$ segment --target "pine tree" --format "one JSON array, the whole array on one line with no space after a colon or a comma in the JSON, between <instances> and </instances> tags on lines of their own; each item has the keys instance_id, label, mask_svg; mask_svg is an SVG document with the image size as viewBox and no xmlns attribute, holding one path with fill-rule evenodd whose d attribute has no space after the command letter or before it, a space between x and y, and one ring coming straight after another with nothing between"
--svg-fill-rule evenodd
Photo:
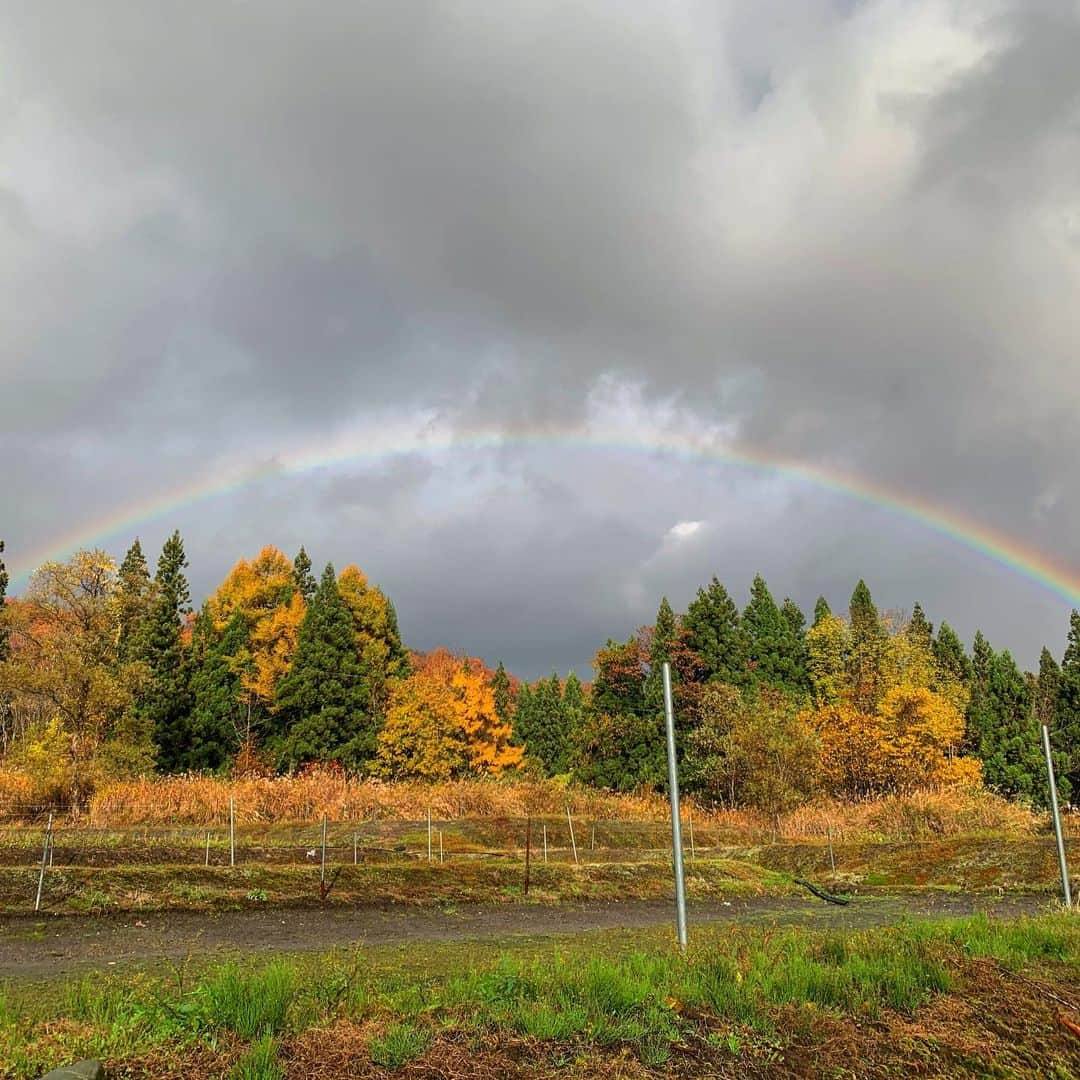
<instances>
[{"instance_id":1,"label":"pine tree","mask_svg":"<svg viewBox=\"0 0 1080 1080\"><path fill-rule=\"evenodd\" d=\"M244 675L251 667L248 648L250 631L246 620L240 612L234 613L219 639L215 633L212 615L205 604L196 618L192 642L194 669L192 680L193 707L188 762L189 768L214 770L222 767L240 744L250 738L249 726L253 710L252 693L244 688Z\"/></svg>"},{"instance_id":2,"label":"pine tree","mask_svg":"<svg viewBox=\"0 0 1080 1080\"><path fill-rule=\"evenodd\" d=\"M1058 729L1058 711L1061 694L1061 670L1050 651L1045 647L1041 650L1039 671L1035 685L1033 711L1037 731L1045 726L1050 734L1052 755L1059 799L1067 803L1074 789L1070 771L1070 763L1068 751L1069 733Z\"/></svg>"},{"instance_id":3,"label":"pine tree","mask_svg":"<svg viewBox=\"0 0 1080 1080\"><path fill-rule=\"evenodd\" d=\"M529 737L526 743L526 753L541 764L548 776L567 772L569 747L567 718L563 708L563 690L557 674L553 673L549 680L540 680L533 689L531 697L531 712L529 724Z\"/></svg>"},{"instance_id":4,"label":"pine tree","mask_svg":"<svg viewBox=\"0 0 1080 1080\"><path fill-rule=\"evenodd\" d=\"M164 771L174 771L186 765L190 731L190 671L182 644L182 619L189 611L190 594L184 570L188 566L180 533L176 531L164 544L153 583L152 594L147 614L130 646L130 657L146 666L147 680L136 697L135 712L151 734L157 749L157 765Z\"/></svg>"},{"instance_id":5,"label":"pine tree","mask_svg":"<svg viewBox=\"0 0 1080 1080\"><path fill-rule=\"evenodd\" d=\"M491 685L494 697L495 711L500 723L514 726L514 703L511 682L501 659L491 680Z\"/></svg>"},{"instance_id":6,"label":"pine tree","mask_svg":"<svg viewBox=\"0 0 1080 1080\"><path fill-rule=\"evenodd\" d=\"M861 578L852 594L849 609L849 627L850 639L849 672L856 706L864 712L870 713L876 708L881 691L881 670L887 636L865 582Z\"/></svg>"},{"instance_id":7,"label":"pine tree","mask_svg":"<svg viewBox=\"0 0 1080 1080\"><path fill-rule=\"evenodd\" d=\"M649 648L649 672L646 680L645 693L647 707L654 710L664 710L662 671L664 662L671 666L671 676L673 687L677 680L674 659L678 636L678 624L673 610L666 596L661 601L651 634Z\"/></svg>"},{"instance_id":8,"label":"pine tree","mask_svg":"<svg viewBox=\"0 0 1080 1080\"><path fill-rule=\"evenodd\" d=\"M737 607L724 587L714 575L707 589L699 589L696 598L691 602L682 621L685 644L698 659L703 681L719 681L738 686L745 684L747 678L745 646Z\"/></svg>"},{"instance_id":9,"label":"pine tree","mask_svg":"<svg viewBox=\"0 0 1080 1080\"><path fill-rule=\"evenodd\" d=\"M970 669L970 695L965 721L964 751L983 758L984 742L989 753L993 722L990 698L990 678L995 653L980 630L975 634Z\"/></svg>"},{"instance_id":10,"label":"pine tree","mask_svg":"<svg viewBox=\"0 0 1080 1080\"><path fill-rule=\"evenodd\" d=\"M787 688L791 692L798 695L806 695L810 688L807 664L806 620L802 611L791 598L786 598L781 608L781 615L785 630L784 652L790 659L791 665Z\"/></svg>"},{"instance_id":11,"label":"pine tree","mask_svg":"<svg viewBox=\"0 0 1080 1080\"><path fill-rule=\"evenodd\" d=\"M911 641L918 646L928 649L932 648L933 629L932 625L926 618L920 603L915 602L911 616L906 628L906 634Z\"/></svg>"},{"instance_id":12,"label":"pine tree","mask_svg":"<svg viewBox=\"0 0 1080 1080\"><path fill-rule=\"evenodd\" d=\"M1054 731L1056 748L1063 753L1065 760L1064 772L1073 793L1080 793L1080 614L1074 609L1071 614L1067 645L1060 670L1060 677L1054 717Z\"/></svg>"},{"instance_id":13,"label":"pine tree","mask_svg":"<svg viewBox=\"0 0 1080 1080\"><path fill-rule=\"evenodd\" d=\"M116 591L118 629L117 648L118 659L122 664L132 658L133 645L137 640L148 613L152 597L151 580L148 565L138 537L126 553L118 571Z\"/></svg>"},{"instance_id":14,"label":"pine tree","mask_svg":"<svg viewBox=\"0 0 1080 1080\"><path fill-rule=\"evenodd\" d=\"M967 685L972 679L972 664L959 637L947 622L942 621L932 647L935 661L940 671L948 678L963 685Z\"/></svg>"},{"instance_id":15,"label":"pine tree","mask_svg":"<svg viewBox=\"0 0 1080 1080\"><path fill-rule=\"evenodd\" d=\"M310 602L316 591L317 583L312 572L312 563L303 546L301 546L294 560L293 567L293 584L303 597L306 602Z\"/></svg>"},{"instance_id":16,"label":"pine tree","mask_svg":"<svg viewBox=\"0 0 1080 1080\"><path fill-rule=\"evenodd\" d=\"M1024 797L1044 805L1047 797L1039 735L1034 722L1031 688L1009 652L994 653L990 662L980 752L987 784L1006 797Z\"/></svg>"},{"instance_id":17,"label":"pine tree","mask_svg":"<svg viewBox=\"0 0 1080 1080\"><path fill-rule=\"evenodd\" d=\"M819 596L815 604L814 613L813 626L819 625L824 619L832 614L830 607L824 596Z\"/></svg>"},{"instance_id":18,"label":"pine tree","mask_svg":"<svg viewBox=\"0 0 1080 1080\"><path fill-rule=\"evenodd\" d=\"M581 727L585 713L586 701L584 689L580 680L575 672L571 671L566 679L563 690L562 706L565 717L565 725L568 735L568 743L566 753L568 766L571 758L571 747L577 733Z\"/></svg>"},{"instance_id":19,"label":"pine tree","mask_svg":"<svg viewBox=\"0 0 1080 1080\"><path fill-rule=\"evenodd\" d=\"M522 682L519 686L513 720L513 740L515 745L526 746L533 731L536 712L533 691L528 683Z\"/></svg>"},{"instance_id":20,"label":"pine tree","mask_svg":"<svg viewBox=\"0 0 1080 1080\"><path fill-rule=\"evenodd\" d=\"M746 645L746 662L752 678L755 682L777 687L785 685L787 674L784 653L784 626L780 611L764 579L758 572L750 589L750 603L743 612L742 627Z\"/></svg>"},{"instance_id":21,"label":"pine tree","mask_svg":"<svg viewBox=\"0 0 1080 1080\"><path fill-rule=\"evenodd\" d=\"M333 565L328 564L301 624L293 665L277 685L274 737L268 744L277 752L281 764L289 768L315 760L338 760L349 767L358 767L370 761L376 751L377 721L373 713L373 681L379 674L365 670L357 651L352 613L339 592Z\"/></svg>"},{"instance_id":22,"label":"pine tree","mask_svg":"<svg viewBox=\"0 0 1080 1080\"><path fill-rule=\"evenodd\" d=\"M404 647L401 635L395 606L391 600L386 598L386 638L389 648L387 669L394 678L406 678L411 674L412 666L408 650Z\"/></svg>"}]
</instances>

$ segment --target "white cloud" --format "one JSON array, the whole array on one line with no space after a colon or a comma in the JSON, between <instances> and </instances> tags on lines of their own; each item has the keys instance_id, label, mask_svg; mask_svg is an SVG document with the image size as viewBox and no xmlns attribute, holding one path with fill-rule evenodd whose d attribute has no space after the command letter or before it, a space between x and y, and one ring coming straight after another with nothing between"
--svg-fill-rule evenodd
<instances>
[{"instance_id":1,"label":"white cloud","mask_svg":"<svg viewBox=\"0 0 1080 1080\"><path fill-rule=\"evenodd\" d=\"M702 528L705 523L701 521L679 521L668 530L667 539L674 541L682 541L690 538L697 534Z\"/></svg>"}]
</instances>

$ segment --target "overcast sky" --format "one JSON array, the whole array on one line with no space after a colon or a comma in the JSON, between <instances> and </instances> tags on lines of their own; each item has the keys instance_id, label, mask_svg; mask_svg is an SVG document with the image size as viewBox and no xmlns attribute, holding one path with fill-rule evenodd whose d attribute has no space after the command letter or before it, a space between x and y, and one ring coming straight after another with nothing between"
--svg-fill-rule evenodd
<instances>
[{"instance_id":1,"label":"overcast sky","mask_svg":"<svg viewBox=\"0 0 1080 1080\"><path fill-rule=\"evenodd\" d=\"M743 0L648 3L157 2L57 0L0 7L0 531L16 571L63 536L85 536L120 555L136 530L155 551L168 529L183 531L196 600L264 542L361 567L395 599L408 643L478 654L527 676L573 667L586 676L595 647L650 620L663 593L679 608L716 572L742 603L754 571L809 609L820 591L841 608L861 575L882 607L923 606L970 638L978 626L1030 666L1044 641L1061 653L1069 600L898 514L765 469L587 442L611 430L662 443L673 433L805 461L949 507L1080 574L1080 6L1073 0ZM103 537L90 524L186 482L241 465L281 462L334 443L400 450L297 472L288 469ZM502 448L468 437L477 430L507 433ZM433 430L461 445L424 445Z\"/></svg>"}]
</instances>

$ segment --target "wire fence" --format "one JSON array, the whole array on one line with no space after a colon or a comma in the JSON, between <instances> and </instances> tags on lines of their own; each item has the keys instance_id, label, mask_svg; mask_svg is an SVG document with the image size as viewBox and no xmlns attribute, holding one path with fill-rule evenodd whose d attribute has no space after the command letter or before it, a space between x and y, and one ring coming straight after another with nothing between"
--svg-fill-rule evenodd
<instances>
[{"instance_id":1,"label":"wire fence","mask_svg":"<svg viewBox=\"0 0 1080 1080\"><path fill-rule=\"evenodd\" d=\"M338 864L381 862L524 859L526 845L537 862L606 863L670 858L670 822L627 822L551 816L532 818L437 819L425 817L407 820L325 823L326 860ZM299 824L236 824L231 832L228 824L209 828L189 825L106 827L67 824L56 814L50 840L50 865L77 867L262 864L276 866L318 865L323 859L323 821ZM40 855L48 812L45 808L29 825L24 813L0 816L0 866L28 866ZM692 833L692 820L684 823L684 834L691 830L687 850L694 852L739 845L738 838L717 835L718 830L703 827Z\"/></svg>"}]
</instances>

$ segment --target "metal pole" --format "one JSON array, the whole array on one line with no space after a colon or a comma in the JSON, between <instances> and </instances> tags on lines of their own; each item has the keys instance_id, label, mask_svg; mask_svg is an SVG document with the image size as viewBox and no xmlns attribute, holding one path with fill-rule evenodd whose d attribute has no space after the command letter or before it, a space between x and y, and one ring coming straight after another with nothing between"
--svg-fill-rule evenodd
<instances>
[{"instance_id":1,"label":"metal pole","mask_svg":"<svg viewBox=\"0 0 1080 1080\"><path fill-rule=\"evenodd\" d=\"M1072 903L1058 802L1048 726L1042 724L1042 738L1047 767L1051 807L1055 832L1060 872L1065 906L1071 910Z\"/></svg>"},{"instance_id":2,"label":"metal pole","mask_svg":"<svg viewBox=\"0 0 1080 1080\"><path fill-rule=\"evenodd\" d=\"M230 819L229 823L230 837L230 866L235 866L235 802L233 797L230 797Z\"/></svg>"},{"instance_id":3,"label":"metal pole","mask_svg":"<svg viewBox=\"0 0 1080 1080\"><path fill-rule=\"evenodd\" d=\"M831 869L832 876L835 877L835 863L831 832L831 823L827 823L827 828L828 846Z\"/></svg>"},{"instance_id":4,"label":"metal pole","mask_svg":"<svg viewBox=\"0 0 1080 1080\"><path fill-rule=\"evenodd\" d=\"M327 816L324 812L322 823L321 852L321 883L325 883L326 877L327 851Z\"/></svg>"},{"instance_id":5,"label":"metal pole","mask_svg":"<svg viewBox=\"0 0 1080 1080\"><path fill-rule=\"evenodd\" d=\"M43 844L43 850L36 896L35 907L35 912L39 911L42 897L44 879L51 839L53 815L50 811L47 827Z\"/></svg>"},{"instance_id":6,"label":"metal pole","mask_svg":"<svg viewBox=\"0 0 1080 1080\"><path fill-rule=\"evenodd\" d=\"M430 808L428 808L427 813L427 858L429 862L432 861L432 829Z\"/></svg>"},{"instance_id":7,"label":"metal pole","mask_svg":"<svg viewBox=\"0 0 1080 1080\"><path fill-rule=\"evenodd\" d=\"M438 830L439 844L439 861L441 865L444 861L443 830Z\"/></svg>"},{"instance_id":8,"label":"metal pole","mask_svg":"<svg viewBox=\"0 0 1080 1080\"><path fill-rule=\"evenodd\" d=\"M531 842L532 831L531 816L527 818L527 827L525 853L525 866L524 895L528 895L530 882Z\"/></svg>"},{"instance_id":9,"label":"metal pole","mask_svg":"<svg viewBox=\"0 0 1080 1080\"><path fill-rule=\"evenodd\" d=\"M578 856L574 834L571 814L569 806L567 806L567 816L569 827L569 831L574 861L575 865L578 863Z\"/></svg>"},{"instance_id":10,"label":"metal pole","mask_svg":"<svg viewBox=\"0 0 1080 1080\"><path fill-rule=\"evenodd\" d=\"M210 839L211 835L209 831L206 834L205 857L205 865L209 867L210 847Z\"/></svg>"},{"instance_id":11,"label":"metal pole","mask_svg":"<svg viewBox=\"0 0 1080 1080\"><path fill-rule=\"evenodd\" d=\"M548 846L547 839L546 822L542 822L543 842L543 854L545 865L548 860Z\"/></svg>"},{"instance_id":12,"label":"metal pole","mask_svg":"<svg viewBox=\"0 0 1080 1080\"><path fill-rule=\"evenodd\" d=\"M357 865L358 861L358 848L357 835L354 831L353 839L354 857L354 865Z\"/></svg>"},{"instance_id":13,"label":"metal pole","mask_svg":"<svg viewBox=\"0 0 1080 1080\"><path fill-rule=\"evenodd\" d=\"M677 934L680 948L685 951L688 941L679 798L674 722L670 670L670 666L666 661L662 668L666 733L669 794L671 805L673 864L675 879Z\"/></svg>"}]
</instances>

